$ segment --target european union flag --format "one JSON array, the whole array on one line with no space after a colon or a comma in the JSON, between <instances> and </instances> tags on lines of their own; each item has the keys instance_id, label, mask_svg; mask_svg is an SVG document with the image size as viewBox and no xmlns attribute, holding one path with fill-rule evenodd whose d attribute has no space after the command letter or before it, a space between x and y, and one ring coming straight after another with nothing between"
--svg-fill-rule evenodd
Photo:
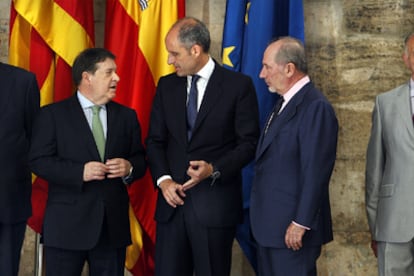
<instances>
[{"instance_id":1,"label":"european union flag","mask_svg":"<svg viewBox=\"0 0 414 276\"><path fill-rule=\"evenodd\" d=\"M302 0L227 0L226 12L222 46L223 54L222 60L224 67L236 71L242 72L250 76L253 80L256 89L260 113L260 122L262 127L278 96L269 92L265 82L259 76L261 70L263 53L269 42L274 38L282 36L291 36L299 39L304 42L304 20ZM242 249L249 260L254 270L257 272L257 263L254 243L251 238L250 230L249 209L250 204L249 202L251 185L253 177L253 168L254 164L250 163L243 171L244 223L238 227L236 237Z\"/></svg>"}]
</instances>

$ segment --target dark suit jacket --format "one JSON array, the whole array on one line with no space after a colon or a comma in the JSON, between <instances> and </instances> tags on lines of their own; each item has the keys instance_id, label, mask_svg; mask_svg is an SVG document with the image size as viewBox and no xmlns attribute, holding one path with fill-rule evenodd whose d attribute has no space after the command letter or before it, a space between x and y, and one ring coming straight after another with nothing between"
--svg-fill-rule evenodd
<instances>
[{"instance_id":1,"label":"dark suit jacket","mask_svg":"<svg viewBox=\"0 0 414 276\"><path fill-rule=\"evenodd\" d=\"M241 221L242 215L241 169L253 158L256 145L259 134L258 111L257 100L253 84L250 78L244 75L227 70L216 64L215 68L206 88L205 94L197 116L191 140L187 142L186 115L187 82L186 77L179 77L174 73L161 78L158 85L152 108L149 133L147 141L147 150L150 168L154 181L163 175L171 175L174 181L182 183L189 179L186 173L190 160L204 160L217 166L221 173L221 178L211 187L211 179L207 179L186 192L192 195L193 207L198 218L203 225L216 227L225 226L233 226ZM159 192L155 219L160 222L167 222L172 216L175 209L169 206Z\"/></svg>"},{"instance_id":2,"label":"dark suit jacket","mask_svg":"<svg viewBox=\"0 0 414 276\"><path fill-rule=\"evenodd\" d=\"M107 179L100 181L83 182L83 174L84 164L90 161L99 161L100 157L91 131L76 95L65 100L42 108L34 126L32 144L30 154L31 167L36 174L49 182L49 191L43 229L45 246L76 250L89 250L97 243L105 214L110 241L111 245L115 247L127 246L130 242L130 234L128 214L128 199L127 188L121 178ZM141 144L141 131L134 111L114 102L107 103L107 135L105 155L105 159L122 158L129 160L134 167L133 174L134 179L141 177L144 173L146 166L143 148Z\"/></svg>"},{"instance_id":3,"label":"dark suit jacket","mask_svg":"<svg viewBox=\"0 0 414 276\"><path fill-rule=\"evenodd\" d=\"M14 223L26 221L31 215L31 174L28 163L28 155L30 143L32 124L35 116L40 108L40 98L39 89L36 80L35 75L20 68L0 63L0 84L1 88L0 97L0 171L1 178L0 183L0 223Z\"/></svg>"},{"instance_id":4,"label":"dark suit jacket","mask_svg":"<svg viewBox=\"0 0 414 276\"><path fill-rule=\"evenodd\" d=\"M251 191L250 214L253 234L258 243L262 246L269 247L286 248L284 239L287 227L293 221L312 229L306 232L303 239L304 246L313 245L320 245L333 239L328 186L336 157L337 134L338 130L337 120L333 108L322 94L310 83L302 88L289 102L285 108L270 126L266 135L261 135L256 153L255 174Z\"/></svg>"}]
</instances>

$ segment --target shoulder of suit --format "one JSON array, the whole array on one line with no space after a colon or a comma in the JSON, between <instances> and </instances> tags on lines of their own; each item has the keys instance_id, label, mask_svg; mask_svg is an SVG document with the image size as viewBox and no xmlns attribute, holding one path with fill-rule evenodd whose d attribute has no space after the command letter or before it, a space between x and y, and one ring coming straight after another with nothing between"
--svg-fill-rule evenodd
<instances>
[{"instance_id":1,"label":"shoulder of suit","mask_svg":"<svg viewBox=\"0 0 414 276\"><path fill-rule=\"evenodd\" d=\"M8 64L4 63L0 63L0 69L6 71L13 73L15 73L20 74L33 76L35 74L23 68Z\"/></svg>"},{"instance_id":2,"label":"shoulder of suit","mask_svg":"<svg viewBox=\"0 0 414 276\"><path fill-rule=\"evenodd\" d=\"M218 64L216 64L215 69L215 71L219 72L223 74L225 74L229 76L233 76L239 78L246 78L246 79L250 78L249 76L243 73L236 71L231 70L222 66ZM214 74L214 71L213 72Z\"/></svg>"},{"instance_id":3,"label":"shoulder of suit","mask_svg":"<svg viewBox=\"0 0 414 276\"><path fill-rule=\"evenodd\" d=\"M376 97L381 98L387 98L396 96L401 93L405 92L409 93L409 87L408 82L397 87L385 92L381 93Z\"/></svg>"},{"instance_id":4,"label":"shoulder of suit","mask_svg":"<svg viewBox=\"0 0 414 276\"><path fill-rule=\"evenodd\" d=\"M58 110L65 107L66 106L72 105L74 103L79 103L76 94L73 95L67 98L60 100L56 102L48 103L50 104L43 105L41 109L47 109Z\"/></svg>"},{"instance_id":5,"label":"shoulder of suit","mask_svg":"<svg viewBox=\"0 0 414 276\"><path fill-rule=\"evenodd\" d=\"M115 101L111 101L106 104L108 108L109 109L113 109L130 112L134 112L136 111L132 108L125 105L119 103Z\"/></svg>"}]
</instances>

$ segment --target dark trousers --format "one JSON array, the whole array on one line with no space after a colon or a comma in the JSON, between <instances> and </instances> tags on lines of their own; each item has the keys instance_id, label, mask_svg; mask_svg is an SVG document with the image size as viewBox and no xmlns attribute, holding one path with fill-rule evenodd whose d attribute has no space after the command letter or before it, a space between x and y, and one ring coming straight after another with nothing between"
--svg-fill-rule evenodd
<instances>
[{"instance_id":1,"label":"dark trousers","mask_svg":"<svg viewBox=\"0 0 414 276\"><path fill-rule=\"evenodd\" d=\"M95 247L89 250L71 250L46 246L44 247L45 255L46 276L77 276L81 275L85 262L88 262L89 272L89 276L124 276L124 270L126 254L126 247L118 248L110 247L108 234L104 226L98 242L98 243Z\"/></svg>"},{"instance_id":2,"label":"dark trousers","mask_svg":"<svg viewBox=\"0 0 414 276\"><path fill-rule=\"evenodd\" d=\"M89 267L89 275L94 276L124 276L124 271L126 248L112 249L94 248L94 249L82 251L80 250L68 250L50 247L44 247L45 253L46 276L53 276L57 275L62 276L77 276L81 275L85 262L87 262Z\"/></svg>"},{"instance_id":3,"label":"dark trousers","mask_svg":"<svg viewBox=\"0 0 414 276\"><path fill-rule=\"evenodd\" d=\"M26 222L15 224L0 224L0 274L3 275L17 276L18 274L21 250L24 238L26 226Z\"/></svg>"},{"instance_id":4,"label":"dark trousers","mask_svg":"<svg viewBox=\"0 0 414 276\"><path fill-rule=\"evenodd\" d=\"M186 197L186 203L182 206L177 207L176 212L171 220L167 223L157 223L155 263L155 276L169 276L173 275L188 276L200 276L204 275L209 276L226 276L230 274L231 266L232 245L234 240L236 227L221 227L217 228L207 227L201 224L196 217L189 197Z\"/></svg>"},{"instance_id":5,"label":"dark trousers","mask_svg":"<svg viewBox=\"0 0 414 276\"><path fill-rule=\"evenodd\" d=\"M276 248L262 247L258 245L257 253L258 265L258 275L263 276L284 276L288 275L303 276L317 276L317 271L316 262L321 252L321 246L311 247L304 247L297 251L293 251L292 249L282 248Z\"/></svg>"}]
</instances>

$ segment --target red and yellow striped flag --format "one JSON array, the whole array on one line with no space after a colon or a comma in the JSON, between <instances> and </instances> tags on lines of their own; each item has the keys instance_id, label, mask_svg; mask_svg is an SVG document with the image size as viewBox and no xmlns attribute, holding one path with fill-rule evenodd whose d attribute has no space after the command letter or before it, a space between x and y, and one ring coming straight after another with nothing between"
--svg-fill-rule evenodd
<instances>
[{"instance_id":1,"label":"red and yellow striped flag","mask_svg":"<svg viewBox=\"0 0 414 276\"><path fill-rule=\"evenodd\" d=\"M183 17L185 13L185 0L108 0L106 10L105 47L114 53L117 58L117 71L121 79L117 87L117 95L115 100L136 109L143 132L143 140L147 135L150 112L152 101L159 78L163 75L173 72L174 68L167 65L167 53L164 43L165 36L172 24L179 18ZM153 187L152 180L148 172L144 178L130 187L129 191L131 206L130 216L133 245L128 248L127 253L126 268L135 275L154 275L154 263L155 227L154 216L157 192Z\"/></svg>"},{"instance_id":2,"label":"red and yellow striped flag","mask_svg":"<svg viewBox=\"0 0 414 276\"><path fill-rule=\"evenodd\" d=\"M74 92L71 74L71 66L76 56L84 49L93 47L94 41L93 0L85 0L81 1L73 0L12 0L11 5L9 51L9 63L26 69L35 73L41 92L41 105L43 105L66 98ZM33 214L28 223L30 227L39 233L41 232L47 196L47 184L44 180L34 177L32 197Z\"/></svg>"}]
</instances>

